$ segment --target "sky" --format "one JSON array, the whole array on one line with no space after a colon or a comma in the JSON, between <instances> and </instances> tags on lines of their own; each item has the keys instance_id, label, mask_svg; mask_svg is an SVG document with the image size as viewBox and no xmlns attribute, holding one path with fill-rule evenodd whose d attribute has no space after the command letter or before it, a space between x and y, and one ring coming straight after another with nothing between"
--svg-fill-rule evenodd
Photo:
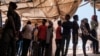
<instances>
[{"instance_id":1,"label":"sky","mask_svg":"<svg viewBox=\"0 0 100 56\"><path fill-rule=\"evenodd\" d=\"M83 18L88 18L89 22L91 21L91 17L94 13L94 9L93 8L90 4L90 3L87 4L81 7L79 7L75 14L77 14L79 17L79 24L80 22ZM100 11L96 10L96 13L98 17L98 21L100 21ZM84 4L84 2L81 3Z\"/></svg>"}]
</instances>

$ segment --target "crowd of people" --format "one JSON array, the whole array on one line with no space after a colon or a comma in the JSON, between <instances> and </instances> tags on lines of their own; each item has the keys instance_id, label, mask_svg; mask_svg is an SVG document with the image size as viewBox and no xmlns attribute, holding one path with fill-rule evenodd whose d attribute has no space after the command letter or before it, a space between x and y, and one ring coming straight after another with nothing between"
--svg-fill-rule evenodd
<instances>
[{"instance_id":1,"label":"crowd of people","mask_svg":"<svg viewBox=\"0 0 100 56\"><path fill-rule=\"evenodd\" d=\"M79 27L78 20L78 15L74 15L73 18L73 22L70 21L70 17L71 18L69 14L66 14L65 17L64 21L60 20L57 23L58 27L57 25L56 31L55 29L54 31L53 22L49 20L43 19L41 24L42 25L38 26L38 23L35 23L33 27L31 21L27 21L26 25L22 28L22 31L20 31L21 25L21 21L20 17L15 10L16 10L17 6L16 3L12 2L11 3L10 1L8 10L7 14L7 18L9 19L7 19L3 28L2 37L0 40L0 56L27 56L29 49L31 53L32 54L28 56L52 56L52 40L54 36L53 37L53 32L54 32L56 36L55 40L56 46L55 56L67 56L68 52L69 43L71 38L71 32L72 34L73 51L73 56L76 56L76 51L78 42L79 34L79 29L81 29L81 33L82 32L80 36L82 40L83 44L82 46L83 50L83 52L84 56L88 56L86 52L86 48L85 48L87 40L91 40L92 42L93 50L93 54L100 54L99 49L99 42L97 38L97 31L96 31L98 27L98 23L97 16L95 15L92 16L91 25L91 29L89 23L88 24L88 20L89 19L85 18L81 20L81 24ZM21 50L23 51L20 51ZM19 54L20 53L22 54Z\"/></svg>"}]
</instances>

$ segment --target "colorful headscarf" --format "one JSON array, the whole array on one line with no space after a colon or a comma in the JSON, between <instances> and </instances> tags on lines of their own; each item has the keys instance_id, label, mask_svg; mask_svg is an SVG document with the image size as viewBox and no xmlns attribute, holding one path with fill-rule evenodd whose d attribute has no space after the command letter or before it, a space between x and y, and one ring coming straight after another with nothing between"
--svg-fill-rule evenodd
<instances>
[{"instance_id":1,"label":"colorful headscarf","mask_svg":"<svg viewBox=\"0 0 100 56\"><path fill-rule=\"evenodd\" d=\"M97 20L97 15L93 15L92 18L92 20Z\"/></svg>"}]
</instances>

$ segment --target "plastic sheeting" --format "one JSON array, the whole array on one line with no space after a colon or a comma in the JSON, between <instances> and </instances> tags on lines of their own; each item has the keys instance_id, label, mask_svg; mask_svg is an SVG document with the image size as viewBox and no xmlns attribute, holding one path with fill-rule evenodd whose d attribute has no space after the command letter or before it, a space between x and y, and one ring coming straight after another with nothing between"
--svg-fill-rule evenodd
<instances>
[{"instance_id":1,"label":"plastic sheeting","mask_svg":"<svg viewBox=\"0 0 100 56\"><path fill-rule=\"evenodd\" d=\"M34 0L31 2L27 2L32 0L6 0L8 1L4 0L1 0L0 11L1 9L2 15L3 20L4 22L7 17L6 16L8 8L8 3L11 1L17 2L18 7L16 11L18 12L21 17L22 20L26 20L37 19L44 19L42 18L51 19L56 19L60 17L62 20L64 18L65 14L70 14L72 16L76 11L78 7L81 2L81 0Z\"/></svg>"}]
</instances>

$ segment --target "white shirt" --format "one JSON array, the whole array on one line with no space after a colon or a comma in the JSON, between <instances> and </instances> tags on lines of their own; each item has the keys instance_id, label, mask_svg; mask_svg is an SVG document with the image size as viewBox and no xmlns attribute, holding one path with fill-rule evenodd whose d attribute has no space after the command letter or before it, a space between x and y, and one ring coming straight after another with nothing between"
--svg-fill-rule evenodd
<instances>
[{"instance_id":1,"label":"white shirt","mask_svg":"<svg viewBox=\"0 0 100 56\"><path fill-rule=\"evenodd\" d=\"M23 33L23 38L28 39L32 39L32 34L33 28L31 24L26 24L28 25L24 26L23 30L24 28L25 30Z\"/></svg>"}]
</instances>

